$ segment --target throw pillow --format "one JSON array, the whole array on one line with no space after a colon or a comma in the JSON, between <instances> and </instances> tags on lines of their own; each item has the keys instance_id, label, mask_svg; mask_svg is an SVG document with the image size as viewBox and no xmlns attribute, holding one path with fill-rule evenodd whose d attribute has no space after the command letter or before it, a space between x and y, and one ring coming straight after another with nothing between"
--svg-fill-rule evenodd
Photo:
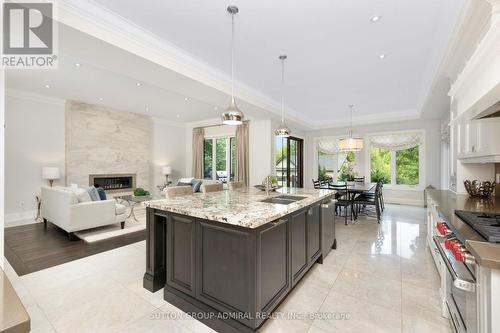
<instances>
[{"instance_id":1,"label":"throw pillow","mask_svg":"<svg viewBox=\"0 0 500 333\"><path fill-rule=\"evenodd\" d=\"M91 202L92 200L88 192L84 189L78 189L75 194L76 194L77 199L79 203L86 202Z\"/></svg>"},{"instance_id":2,"label":"throw pillow","mask_svg":"<svg viewBox=\"0 0 500 333\"><path fill-rule=\"evenodd\" d=\"M90 186L87 190L93 202L94 201L99 201L101 200L99 194L97 190L94 186Z\"/></svg>"},{"instance_id":3,"label":"throw pillow","mask_svg":"<svg viewBox=\"0 0 500 333\"><path fill-rule=\"evenodd\" d=\"M202 184L202 180L197 179L193 179L191 182L193 190L193 193L199 192L200 190L200 188Z\"/></svg>"},{"instance_id":4,"label":"throw pillow","mask_svg":"<svg viewBox=\"0 0 500 333\"><path fill-rule=\"evenodd\" d=\"M177 186L192 186L191 182L183 182L179 181L177 184Z\"/></svg>"},{"instance_id":5,"label":"throw pillow","mask_svg":"<svg viewBox=\"0 0 500 333\"><path fill-rule=\"evenodd\" d=\"M101 200L107 200L107 197L105 191L101 188L97 188L97 191Z\"/></svg>"}]
</instances>

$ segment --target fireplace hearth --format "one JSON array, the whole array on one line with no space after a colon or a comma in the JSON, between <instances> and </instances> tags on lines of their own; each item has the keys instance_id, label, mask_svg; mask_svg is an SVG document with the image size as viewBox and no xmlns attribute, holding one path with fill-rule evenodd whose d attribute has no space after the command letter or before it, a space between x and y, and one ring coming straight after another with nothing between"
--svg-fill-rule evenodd
<instances>
[{"instance_id":1,"label":"fireplace hearth","mask_svg":"<svg viewBox=\"0 0 500 333\"><path fill-rule=\"evenodd\" d=\"M107 192L123 192L134 191L136 187L136 174L95 174L93 175L89 175L89 185L98 187L102 188Z\"/></svg>"}]
</instances>

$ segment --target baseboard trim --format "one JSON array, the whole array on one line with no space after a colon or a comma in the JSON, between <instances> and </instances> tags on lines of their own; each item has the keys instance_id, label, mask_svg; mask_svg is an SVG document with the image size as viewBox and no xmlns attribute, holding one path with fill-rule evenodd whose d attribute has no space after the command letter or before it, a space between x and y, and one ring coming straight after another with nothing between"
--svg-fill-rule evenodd
<instances>
[{"instance_id":1,"label":"baseboard trim","mask_svg":"<svg viewBox=\"0 0 500 333\"><path fill-rule=\"evenodd\" d=\"M36 215L36 210L30 210L32 211L17 212L15 213L5 214L4 219L4 223L5 227L9 227L29 224L36 223L35 219Z\"/></svg>"},{"instance_id":2,"label":"baseboard trim","mask_svg":"<svg viewBox=\"0 0 500 333\"><path fill-rule=\"evenodd\" d=\"M384 196L384 199L385 203L392 204L407 205L423 207L424 205L424 201L422 200L409 199L401 198L389 198Z\"/></svg>"}]
</instances>

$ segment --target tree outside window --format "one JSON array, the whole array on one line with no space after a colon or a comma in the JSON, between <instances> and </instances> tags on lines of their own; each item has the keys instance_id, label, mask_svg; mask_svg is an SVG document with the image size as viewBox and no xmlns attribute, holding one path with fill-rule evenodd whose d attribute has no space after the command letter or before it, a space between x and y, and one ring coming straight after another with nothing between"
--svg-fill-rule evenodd
<instances>
[{"instance_id":1,"label":"tree outside window","mask_svg":"<svg viewBox=\"0 0 500 333\"><path fill-rule=\"evenodd\" d=\"M396 151L396 184L411 185L419 185L419 147L413 147L413 148Z\"/></svg>"},{"instance_id":2,"label":"tree outside window","mask_svg":"<svg viewBox=\"0 0 500 333\"><path fill-rule=\"evenodd\" d=\"M347 152L347 155L338 172L337 180L340 181L349 181L353 180L356 175L354 169L356 156L354 152L350 151L351 152Z\"/></svg>"},{"instance_id":3,"label":"tree outside window","mask_svg":"<svg viewBox=\"0 0 500 333\"><path fill-rule=\"evenodd\" d=\"M373 147L371 149L371 182L377 182L382 179L385 184L391 184L391 153L389 150Z\"/></svg>"},{"instance_id":4,"label":"tree outside window","mask_svg":"<svg viewBox=\"0 0 500 333\"><path fill-rule=\"evenodd\" d=\"M204 179L210 179L219 180L225 182L229 180L234 180L234 176L236 168L235 145L235 137L220 137L218 138L206 138L204 141L203 166L204 174Z\"/></svg>"},{"instance_id":5,"label":"tree outside window","mask_svg":"<svg viewBox=\"0 0 500 333\"><path fill-rule=\"evenodd\" d=\"M383 148L371 147L370 154L370 164L371 181L376 182L382 179L386 184L399 185L403 185L414 186L419 184L419 146L418 146L407 149L403 149L395 151L391 151Z\"/></svg>"}]
</instances>

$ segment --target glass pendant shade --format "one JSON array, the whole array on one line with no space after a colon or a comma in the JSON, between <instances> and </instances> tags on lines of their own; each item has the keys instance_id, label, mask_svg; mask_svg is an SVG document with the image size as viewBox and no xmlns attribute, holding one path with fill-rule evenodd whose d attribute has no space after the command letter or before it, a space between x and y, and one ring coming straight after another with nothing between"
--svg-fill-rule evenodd
<instances>
[{"instance_id":1,"label":"glass pendant shade","mask_svg":"<svg viewBox=\"0 0 500 333\"><path fill-rule=\"evenodd\" d=\"M356 152L362 150L363 148L364 143L362 138L357 137L353 137L352 124L352 119L353 109L354 105L349 105L351 118L349 131L348 132L348 136L339 140L339 151L342 152L347 152L352 151Z\"/></svg>"},{"instance_id":2,"label":"glass pendant shade","mask_svg":"<svg viewBox=\"0 0 500 333\"><path fill-rule=\"evenodd\" d=\"M235 102L234 97L231 99L231 103L229 107L225 109L223 113L222 112L221 117L223 124L230 125L238 125L242 124L244 117L243 113L239 110Z\"/></svg>"},{"instance_id":3,"label":"glass pendant shade","mask_svg":"<svg viewBox=\"0 0 500 333\"><path fill-rule=\"evenodd\" d=\"M358 138L348 137L349 138L344 138L339 140L339 151L344 152L355 151L359 151L363 149L363 140L362 138Z\"/></svg>"}]
</instances>

